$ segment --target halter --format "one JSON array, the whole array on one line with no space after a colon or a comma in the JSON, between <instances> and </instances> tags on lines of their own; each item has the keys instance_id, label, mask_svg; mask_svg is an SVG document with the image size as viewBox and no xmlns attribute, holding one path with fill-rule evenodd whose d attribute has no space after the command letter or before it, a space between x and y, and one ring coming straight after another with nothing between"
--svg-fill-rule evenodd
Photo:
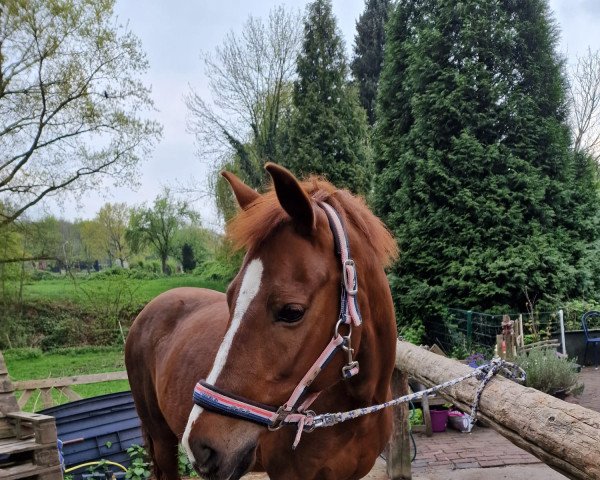
<instances>
[{"instance_id":1,"label":"halter","mask_svg":"<svg viewBox=\"0 0 600 480\"><path fill-rule=\"evenodd\" d=\"M342 370L342 377L347 380L359 372L359 362L353 359L354 350L351 346L352 326L358 327L363 324L357 300L358 282L355 264L351 256L349 243L343 221L337 211L328 204L319 201L318 205L325 211L334 238L336 253L340 257L342 266L342 279L339 317L334 329L333 337L321 354L296 387L287 402L278 408L262 404L225 392L202 380L198 382L194 389L193 398L195 404L208 410L224 415L239 418L266 426L271 430L276 430L285 425L297 424L298 430L293 446L294 450L299 443L302 431L311 431L318 426L314 421L316 414L307 408L316 400L320 392L308 394L307 389L339 350L346 352L347 360ZM339 334L341 324L348 325L348 335Z\"/></svg>"}]
</instances>

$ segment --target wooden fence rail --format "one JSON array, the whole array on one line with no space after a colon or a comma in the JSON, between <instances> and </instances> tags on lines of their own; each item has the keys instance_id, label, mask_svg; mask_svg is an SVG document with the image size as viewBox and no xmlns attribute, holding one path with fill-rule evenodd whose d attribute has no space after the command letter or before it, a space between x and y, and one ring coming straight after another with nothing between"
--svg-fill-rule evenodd
<instances>
[{"instance_id":1,"label":"wooden fence rail","mask_svg":"<svg viewBox=\"0 0 600 480\"><path fill-rule=\"evenodd\" d=\"M18 400L18 405L22 410L35 391L40 390L43 406L46 408L52 407L54 403L52 395L52 388L65 395L71 401L82 399L70 386L77 385L90 384L118 380L127 380L127 374L125 371L117 372L83 375L76 376L14 382L13 386L16 391L23 391L22 395Z\"/></svg>"}]
</instances>

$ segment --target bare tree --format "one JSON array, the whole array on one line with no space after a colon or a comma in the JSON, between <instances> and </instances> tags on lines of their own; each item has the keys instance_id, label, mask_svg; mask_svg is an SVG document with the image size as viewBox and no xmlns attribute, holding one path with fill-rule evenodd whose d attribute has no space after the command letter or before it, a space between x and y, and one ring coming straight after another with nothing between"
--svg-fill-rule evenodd
<instances>
[{"instance_id":1,"label":"bare tree","mask_svg":"<svg viewBox=\"0 0 600 480\"><path fill-rule=\"evenodd\" d=\"M7 207L0 215L0 226L8 225L45 197L67 191L78 193L99 185L100 177L109 177L117 183L124 181L131 182L140 158L147 153L160 134L159 124L141 117L153 106L149 89L138 80L148 65L139 41L131 32L117 24L113 16L114 0L98 2L93 0L5 0L0 5L0 201Z\"/></svg>"},{"instance_id":2,"label":"bare tree","mask_svg":"<svg viewBox=\"0 0 600 480\"><path fill-rule=\"evenodd\" d=\"M204 55L205 71L209 81L211 102L193 90L185 99L190 113L189 130L196 135L200 156L223 162L235 156L239 163L239 167L246 180L257 189L263 182L262 162L278 158L277 134L283 110L291 100L289 86L295 71L295 60L298 53L301 39L301 17L298 12L289 13L281 6L272 9L265 24L262 19L250 16L240 35L230 31L221 46L217 47L213 55L209 54Z\"/></svg>"},{"instance_id":3,"label":"bare tree","mask_svg":"<svg viewBox=\"0 0 600 480\"><path fill-rule=\"evenodd\" d=\"M571 118L574 146L575 151L583 153L597 161L600 161L600 51L592 51L589 47L587 53L578 57L576 65L570 70L569 89L569 98L571 106Z\"/></svg>"}]
</instances>

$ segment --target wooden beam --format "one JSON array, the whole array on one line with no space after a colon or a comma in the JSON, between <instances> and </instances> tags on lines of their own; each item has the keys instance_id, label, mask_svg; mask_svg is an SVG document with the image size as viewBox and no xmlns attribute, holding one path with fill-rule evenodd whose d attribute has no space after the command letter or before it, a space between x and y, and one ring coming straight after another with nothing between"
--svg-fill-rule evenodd
<instances>
[{"instance_id":1,"label":"wooden beam","mask_svg":"<svg viewBox=\"0 0 600 480\"><path fill-rule=\"evenodd\" d=\"M26 405L29 399L32 395L35 390L27 390L25 391L24 391L20 397L19 396L18 403L19 409L23 409Z\"/></svg>"},{"instance_id":2,"label":"wooden beam","mask_svg":"<svg viewBox=\"0 0 600 480\"><path fill-rule=\"evenodd\" d=\"M387 474L391 480L411 480L411 458L409 428L409 411L408 404L405 403L393 409L393 430L387 450ZM391 385L392 395L394 398L408 394L409 389L408 386L408 375L394 368Z\"/></svg>"},{"instance_id":3,"label":"wooden beam","mask_svg":"<svg viewBox=\"0 0 600 480\"><path fill-rule=\"evenodd\" d=\"M425 432L427 437L431 437L433 434L432 428L431 415L429 405L429 399L427 395L421 398L422 415L425 427ZM425 390L424 386L419 382L418 387L420 391Z\"/></svg>"},{"instance_id":4,"label":"wooden beam","mask_svg":"<svg viewBox=\"0 0 600 480\"><path fill-rule=\"evenodd\" d=\"M41 395L42 401L44 408L49 408L53 406L54 404L51 388L44 388L42 389L41 390Z\"/></svg>"},{"instance_id":5,"label":"wooden beam","mask_svg":"<svg viewBox=\"0 0 600 480\"><path fill-rule=\"evenodd\" d=\"M59 391L69 399L69 401L75 401L80 400L83 398L69 387L62 387L58 389L60 390Z\"/></svg>"},{"instance_id":6,"label":"wooden beam","mask_svg":"<svg viewBox=\"0 0 600 480\"><path fill-rule=\"evenodd\" d=\"M53 388L60 388L73 385L78 385L96 383L119 380L127 380L127 372L122 371L120 372L115 372L95 374L56 378L51 378L39 380L33 380L14 382L13 385L14 389L19 391L24 390L29 390Z\"/></svg>"},{"instance_id":7,"label":"wooden beam","mask_svg":"<svg viewBox=\"0 0 600 480\"><path fill-rule=\"evenodd\" d=\"M531 453L547 464L567 477L575 479L600 479L600 413L555 398L531 388L527 388L507 379L496 377L488 384L481 397L478 418L521 448ZM397 342L396 366L427 386L436 385L471 372L471 368L457 361L433 354L424 349L403 341ZM478 383L477 379L469 379L440 393L464 411L469 411Z\"/></svg>"}]
</instances>

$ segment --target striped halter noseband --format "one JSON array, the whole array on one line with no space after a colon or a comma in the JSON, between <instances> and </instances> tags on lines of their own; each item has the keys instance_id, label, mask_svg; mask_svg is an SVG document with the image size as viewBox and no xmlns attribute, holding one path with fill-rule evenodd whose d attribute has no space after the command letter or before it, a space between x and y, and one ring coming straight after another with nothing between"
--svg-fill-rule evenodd
<instances>
[{"instance_id":1,"label":"striped halter noseband","mask_svg":"<svg viewBox=\"0 0 600 480\"><path fill-rule=\"evenodd\" d=\"M347 353L347 363L342 369L343 379L351 378L359 372L359 364L353 357L351 342L352 326L360 326L362 321L357 300L358 283L355 265L351 257L349 243L342 219L336 210L328 204L320 202L318 204L326 213L334 238L336 251L342 262L342 279L339 317L334 329L333 337L313 365L304 376L292 393L287 402L278 408L258 403L251 400L224 392L202 380L198 382L194 390L193 398L195 404L213 412L246 420L266 426L271 430L276 430L285 425L297 425L298 431L292 448L296 448L303 431L311 431L318 426L323 426L315 422L315 412L308 409L321 392L307 393L308 388L340 349ZM348 325L348 334L344 336L339 333L339 327L343 324Z\"/></svg>"}]
</instances>

